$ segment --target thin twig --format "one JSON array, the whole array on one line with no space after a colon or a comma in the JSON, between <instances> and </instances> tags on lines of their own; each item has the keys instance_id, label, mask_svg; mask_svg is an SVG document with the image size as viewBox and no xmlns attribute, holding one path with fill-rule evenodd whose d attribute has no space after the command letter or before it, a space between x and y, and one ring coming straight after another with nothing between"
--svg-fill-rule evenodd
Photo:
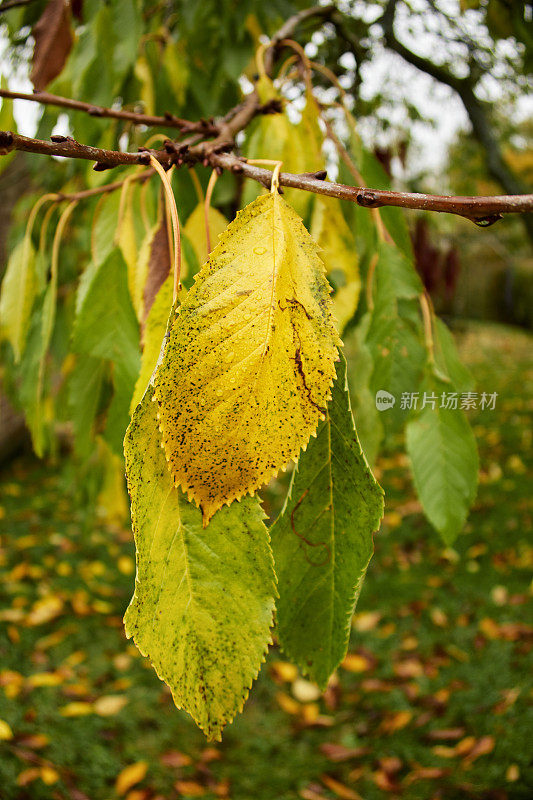
<instances>
[{"instance_id":1,"label":"thin twig","mask_svg":"<svg viewBox=\"0 0 533 800\"><path fill-rule=\"evenodd\" d=\"M106 184L90 189L72 193L57 193L55 197L56 202L69 202L75 200L81 200L107 193L110 193L122 188L126 181L133 182L144 182L154 175L154 169L149 169L133 175L130 175L126 178L112 183Z\"/></svg>"},{"instance_id":2,"label":"thin twig","mask_svg":"<svg viewBox=\"0 0 533 800\"><path fill-rule=\"evenodd\" d=\"M43 105L50 105L82 111L94 117L110 118L129 121L136 125L144 125L148 127L164 127L177 128L184 133L201 133L205 136L217 136L220 130L213 120L202 119L196 122L192 122L169 113L162 116L149 115L141 113L104 107L43 92L25 93L0 89L0 97L11 99L20 99L39 103Z\"/></svg>"}]
</instances>

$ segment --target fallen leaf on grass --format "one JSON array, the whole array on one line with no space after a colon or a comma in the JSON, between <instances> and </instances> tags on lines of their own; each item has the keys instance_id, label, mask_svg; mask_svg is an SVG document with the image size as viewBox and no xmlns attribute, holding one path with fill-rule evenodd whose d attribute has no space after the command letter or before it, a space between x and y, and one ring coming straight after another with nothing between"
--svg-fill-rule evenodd
<instances>
[{"instance_id":1,"label":"fallen leaf on grass","mask_svg":"<svg viewBox=\"0 0 533 800\"><path fill-rule=\"evenodd\" d=\"M195 781L189 780L177 780L174 785L176 789L181 795L191 797L200 797L205 795L207 791L206 787L203 786Z\"/></svg>"},{"instance_id":2,"label":"fallen leaf on grass","mask_svg":"<svg viewBox=\"0 0 533 800\"><path fill-rule=\"evenodd\" d=\"M93 713L93 704L88 702L78 701L69 703L59 709L60 714L65 717L75 717L87 715Z\"/></svg>"},{"instance_id":3,"label":"fallen leaf on grass","mask_svg":"<svg viewBox=\"0 0 533 800\"><path fill-rule=\"evenodd\" d=\"M355 673L361 673L372 669L375 665L374 661L370 656L354 653L348 653L341 663L341 667L347 671Z\"/></svg>"},{"instance_id":4,"label":"fallen leaf on grass","mask_svg":"<svg viewBox=\"0 0 533 800\"><path fill-rule=\"evenodd\" d=\"M187 765L191 764L192 760L189 756L185 754L178 751L169 751L163 754L160 758L162 764L167 767L176 768L180 768Z\"/></svg>"},{"instance_id":5,"label":"fallen leaf on grass","mask_svg":"<svg viewBox=\"0 0 533 800\"><path fill-rule=\"evenodd\" d=\"M40 733L32 734L19 738L17 736L17 744L23 747L27 747L31 749L40 749L44 747L48 744L50 740L48 736Z\"/></svg>"},{"instance_id":6,"label":"fallen leaf on grass","mask_svg":"<svg viewBox=\"0 0 533 800\"><path fill-rule=\"evenodd\" d=\"M119 774L116 780L115 786L115 790L118 795L123 795L136 784L143 780L147 772L148 766L147 762L139 761L124 768Z\"/></svg>"},{"instance_id":7,"label":"fallen leaf on grass","mask_svg":"<svg viewBox=\"0 0 533 800\"><path fill-rule=\"evenodd\" d=\"M426 738L430 740L437 741L441 741L459 739L464 735L465 729L461 727L455 727L457 728L443 729L435 729L430 731L426 734Z\"/></svg>"},{"instance_id":8,"label":"fallen leaf on grass","mask_svg":"<svg viewBox=\"0 0 533 800\"><path fill-rule=\"evenodd\" d=\"M285 693L281 692L276 692L276 700L278 704L282 709L282 710L291 715L295 715L299 714L301 707L299 703L291 697Z\"/></svg>"},{"instance_id":9,"label":"fallen leaf on grass","mask_svg":"<svg viewBox=\"0 0 533 800\"><path fill-rule=\"evenodd\" d=\"M385 733L390 734L402 729L411 721L413 715L411 711L407 710L404 710L396 712L387 715L381 724L381 730Z\"/></svg>"},{"instance_id":10,"label":"fallen leaf on grass","mask_svg":"<svg viewBox=\"0 0 533 800\"><path fill-rule=\"evenodd\" d=\"M409 786L413 783L420 780L439 780L449 774L449 770L447 769L435 767L429 767L417 766L416 768L407 774L403 781L403 786Z\"/></svg>"},{"instance_id":11,"label":"fallen leaf on grass","mask_svg":"<svg viewBox=\"0 0 533 800\"><path fill-rule=\"evenodd\" d=\"M364 612L360 612L353 616L352 627L360 632L367 632L375 629L382 617L381 613L377 611L368 611Z\"/></svg>"},{"instance_id":12,"label":"fallen leaf on grass","mask_svg":"<svg viewBox=\"0 0 533 800\"><path fill-rule=\"evenodd\" d=\"M106 717L108 716L112 716L120 712L128 702L128 698L124 695L108 695L98 698L93 705L94 711L97 715Z\"/></svg>"},{"instance_id":13,"label":"fallen leaf on grass","mask_svg":"<svg viewBox=\"0 0 533 800\"><path fill-rule=\"evenodd\" d=\"M323 794L321 785L314 784L310 784L302 790L299 793L302 800L326 800L326 796Z\"/></svg>"},{"instance_id":14,"label":"fallen leaf on grass","mask_svg":"<svg viewBox=\"0 0 533 800\"><path fill-rule=\"evenodd\" d=\"M41 772L39 768L35 767L31 767L23 770L20 772L17 778L17 785L22 787L27 785L35 780L39 779L41 776Z\"/></svg>"},{"instance_id":15,"label":"fallen leaf on grass","mask_svg":"<svg viewBox=\"0 0 533 800\"><path fill-rule=\"evenodd\" d=\"M318 699L322 693L316 684L313 683L302 678L297 678L292 684L291 689L292 693L296 700L303 703L309 703Z\"/></svg>"},{"instance_id":16,"label":"fallen leaf on grass","mask_svg":"<svg viewBox=\"0 0 533 800\"><path fill-rule=\"evenodd\" d=\"M56 672L41 672L28 676L26 683L31 688L56 686L61 684L64 680L64 676Z\"/></svg>"},{"instance_id":17,"label":"fallen leaf on grass","mask_svg":"<svg viewBox=\"0 0 533 800\"><path fill-rule=\"evenodd\" d=\"M0 719L0 741L7 741L13 738L13 733L11 728L9 724L4 720Z\"/></svg>"},{"instance_id":18,"label":"fallen leaf on grass","mask_svg":"<svg viewBox=\"0 0 533 800\"><path fill-rule=\"evenodd\" d=\"M270 664L270 672L273 678L281 682L287 682L292 683L298 676L298 670L296 666L288 662L277 661Z\"/></svg>"},{"instance_id":19,"label":"fallen leaf on grass","mask_svg":"<svg viewBox=\"0 0 533 800\"><path fill-rule=\"evenodd\" d=\"M61 598L55 595L49 595L36 601L28 615L26 617L25 624L30 627L41 625L50 621L58 616L62 612L64 603Z\"/></svg>"},{"instance_id":20,"label":"fallen leaf on grass","mask_svg":"<svg viewBox=\"0 0 533 800\"><path fill-rule=\"evenodd\" d=\"M340 744L332 743L324 743L319 746L319 750L331 761L340 762L362 757L370 752L370 748L366 747L361 747L349 748Z\"/></svg>"},{"instance_id":21,"label":"fallen leaf on grass","mask_svg":"<svg viewBox=\"0 0 533 800\"><path fill-rule=\"evenodd\" d=\"M478 739L464 760L464 763L470 764L480 756L490 753L494 749L495 741L493 737L488 735Z\"/></svg>"},{"instance_id":22,"label":"fallen leaf on grass","mask_svg":"<svg viewBox=\"0 0 533 800\"><path fill-rule=\"evenodd\" d=\"M322 782L338 797L344 800L363 800L360 794L325 773L321 777Z\"/></svg>"}]
</instances>

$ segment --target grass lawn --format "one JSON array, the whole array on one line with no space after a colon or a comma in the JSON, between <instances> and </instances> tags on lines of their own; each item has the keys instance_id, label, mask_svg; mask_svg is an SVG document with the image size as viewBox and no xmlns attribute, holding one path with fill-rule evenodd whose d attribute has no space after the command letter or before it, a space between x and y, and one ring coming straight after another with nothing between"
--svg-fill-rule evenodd
<instances>
[{"instance_id":1,"label":"grass lawn","mask_svg":"<svg viewBox=\"0 0 533 800\"><path fill-rule=\"evenodd\" d=\"M131 532L120 525L99 521L80 502L68 464L40 464L27 457L7 466L0 477L0 799L144 800L204 797L237 800L379 800L383 798L527 800L533 796L533 676L531 599L532 531L533 338L499 326L470 325L460 335L461 352L477 378L479 391L499 392L495 411L474 412L473 423L480 450L481 480L477 502L465 530L453 548L444 548L419 512L405 460L399 447L380 459L377 472L386 493L386 515L353 622L350 653L323 696L294 670L275 646L242 714L226 731L221 745L208 745L187 715L175 709L166 688L124 635L121 621L134 585L134 555Z\"/></svg>"}]
</instances>

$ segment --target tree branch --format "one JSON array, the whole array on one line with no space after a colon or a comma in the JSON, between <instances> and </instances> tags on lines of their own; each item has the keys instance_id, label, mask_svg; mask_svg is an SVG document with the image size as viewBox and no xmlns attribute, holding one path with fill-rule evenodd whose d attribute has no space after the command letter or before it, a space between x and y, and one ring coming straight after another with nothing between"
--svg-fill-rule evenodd
<instances>
[{"instance_id":1,"label":"tree branch","mask_svg":"<svg viewBox=\"0 0 533 800\"><path fill-rule=\"evenodd\" d=\"M0 6L0 13L18 7L28 5L34 0L5 0Z\"/></svg>"},{"instance_id":2,"label":"tree branch","mask_svg":"<svg viewBox=\"0 0 533 800\"><path fill-rule=\"evenodd\" d=\"M282 40L292 38L295 31L301 23L313 17L329 18L336 10L336 6L332 4L324 6L316 6L305 9L291 16L273 36L270 41L269 46L265 51L264 56L264 61L265 71L270 74L274 65L274 60L276 55L276 51Z\"/></svg>"},{"instance_id":3,"label":"tree branch","mask_svg":"<svg viewBox=\"0 0 533 800\"><path fill-rule=\"evenodd\" d=\"M482 225L492 224L503 214L533 211L533 194L489 197L451 197L434 195L396 192L349 186L325 181L323 173L297 175L289 173L280 173L280 185L350 201L367 208L390 206L456 214ZM148 164L150 160L149 156L151 152L163 166L186 164L190 166L201 163L223 170L239 173L258 182L266 187L270 187L272 176L271 170L260 168L235 155L218 151L214 143L204 143L191 147L168 142L168 150L155 150L133 153L105 150L81 144L68 137L55 137L62 140L49 142L30 138L9 132L0 132L0 154L6 154L12 150L97 161L96 168L105 169L116 166Z\"/></svg>"},{"instance_id":4,"label":"tree branch","mask_svg":"<svg viewBox=\"0 0 533 800\"><path fill-rule=\"evenodd\" d=\"M474 91L472 77L458 78L446 69L413 52L397 39L394 30L395 14L398 0L389 0L380 21L387 46L409 63L457 92L469 117L475 137L484 149L487 171L503 188L508 194L518 194L525 191L524 185L514 174L504 159L499 143L495 135L491 124L488 105L477 98ZM529 237L533 242L533 218L526 214L524 221Z\"/></svg>"},{"instance_id":5,"label":"tree branch","mask_svg":"<svg viewBox=\"0 0 533 800\"><path fill-rule=\"evenodd\" d=\"M45 92L23 93L0 89L0 97L11 99L20 99L39 103L45 105L49 105L82 111L94 117L109 118L128 121L136 125L145 125L149 127L164 127L177 128L183 133L201 133L206 136L216 136L219 132L218 127L213 120L201 120L194 122L179 118L169 113L162 116L154 116L140 113L97 106L85 102L62 97Z\"/></svg>"}]
</instances>

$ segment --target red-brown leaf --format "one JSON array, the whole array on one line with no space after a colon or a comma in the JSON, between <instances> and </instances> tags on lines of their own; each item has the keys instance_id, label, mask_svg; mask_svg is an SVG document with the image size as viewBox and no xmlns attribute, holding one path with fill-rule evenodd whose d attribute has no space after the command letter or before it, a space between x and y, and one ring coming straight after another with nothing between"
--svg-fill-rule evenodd
<instances>
[{"instance_id":1,"label":"red-brown leaf","mask_svg":"<svg viewBox=\"0 0 533 800\"><path fill-rule=\"evenodd\" d=\"M39 91L45 89L48 84L61 73L71 49L73 42L73 37L71 27L71 14L70 5L64 0L49 0L41 16L32 31L35 42L31 79L35 89Z\"/></svg>"},{"instance_id":2,"label":"red-brown leaf","mask_svg":"<svg viewBox=\"0 0 533 800\"><path fill-rule=\"evenodd\" d=\"M147 276L143 294L144 308L144 321L147 316L158 292L170 272L171 262L166 217L163 213L161 221L153 237L151 244Z\"/></svg>"}]
</instances>

